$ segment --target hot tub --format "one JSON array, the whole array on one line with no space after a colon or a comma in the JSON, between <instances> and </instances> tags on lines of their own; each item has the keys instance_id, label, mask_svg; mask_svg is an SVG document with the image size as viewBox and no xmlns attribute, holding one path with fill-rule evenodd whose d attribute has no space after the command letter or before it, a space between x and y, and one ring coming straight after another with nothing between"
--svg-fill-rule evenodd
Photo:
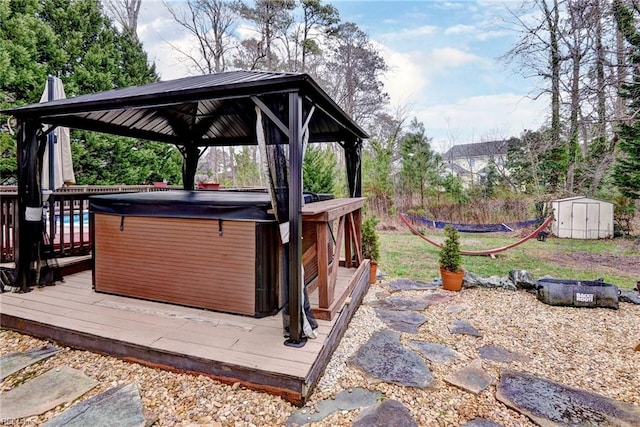
<instances>
[{"instance_id":1,"label":"hot tub","mask_svg":"<svg viewBox=\"0 0 640 427\"><path fill-rule=\"evenodd\" d=\"M95 291L258 317L274 314L282 306L279 299L281 283L280 267L280 245L277 222L269 212L271 205L268 194L252 192L198 191L165 191L157 192L90 196L91 219L94 223L94 256L93 284Z\"/></svg>"}]
</instances>

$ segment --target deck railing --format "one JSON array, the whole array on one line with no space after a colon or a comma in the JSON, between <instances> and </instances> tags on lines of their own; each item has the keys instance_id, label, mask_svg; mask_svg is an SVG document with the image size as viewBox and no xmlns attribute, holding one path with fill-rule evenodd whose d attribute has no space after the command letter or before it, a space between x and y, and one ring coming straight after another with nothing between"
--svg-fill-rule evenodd
<instances>
[{"instance_id":1,"label":"deck railing","mask_svg":"<svg viewBox=\"0 0 640 427\"><path fill-rule=\"evenodd\" d=\"M48 257L57 258L89 254L92 248L91 233L89 221L89 196L96 194L131 192L165 191L179 188L145 185L138 186L75 186L62 188L52 193L48 201L44 203L43 223L45 234L44 245L44 252ZM17 202L18 198L17 187L13 186L0 186L0 262L5 263L15 262L15 254L14 243L16 239L16 222L18 218Z\"/></svg>"}]
</instances>

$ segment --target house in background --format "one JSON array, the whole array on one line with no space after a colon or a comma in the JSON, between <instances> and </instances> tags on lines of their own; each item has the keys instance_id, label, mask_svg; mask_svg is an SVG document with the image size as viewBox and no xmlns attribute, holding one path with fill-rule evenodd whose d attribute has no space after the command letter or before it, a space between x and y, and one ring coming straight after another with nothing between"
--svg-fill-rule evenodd
<instances>
[{"instance_id":1,"label":"house in background","mask_svg":"<svg viewBox=\"0 0 640 427\"><path fill-rule=\"evenodd\" d=\"M505 166L509 144L509 140L499 140L476 143L456 145L450 148L447 152L443 154L443 159L447 173L461 177L464 186L468 187L474 184L481 184L486 178L489 165L493 161L499 174L506 174L506 170Z\"/></svg>"}]
</instances>

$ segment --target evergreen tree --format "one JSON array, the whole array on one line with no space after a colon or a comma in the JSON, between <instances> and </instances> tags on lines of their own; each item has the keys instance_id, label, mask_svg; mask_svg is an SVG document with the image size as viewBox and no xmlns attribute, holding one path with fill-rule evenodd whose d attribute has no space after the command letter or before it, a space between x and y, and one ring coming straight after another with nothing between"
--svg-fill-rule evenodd
<instances>
[{"instance_id":1,"label":"evergreen tree","mask_svg":"<svg viewBox=\"0 0 640 427\"><path fill-rule=\"evenodd\" d=\"M620 125L617 133L619 138L618 147L618 156L614 167L613 178L620 191L624 196L636 199L640 198L640 121L634 112L632 119ZM631 83L623 85L624 91L623 95L627 100L630 111L637 112L640 108L640 33L636 24L638 16L635 16L621 0L614 0L614 11L619 29L626 39L630 46L629 60L633 74Z\"/></svg>"},{"instance_id":2,"label":"evergreen tree","mask_svg":"<svg viewBox=\"0 0 640 427\"><path fill-rule=\"evenodd\" d=\"M433 188L439 179L437 164L438 158L432 150L430 145L431 141L425 134L424 125L414 118L410 125L410 131L402 137L399 143L402 160L402 167L400 173L405 193L412 194L417 191L420 196L420 203L421 207L425 207L425 196L428 188Z\"/></svg>"},{"instance_id":3,"label":"evergreen tree","mask_svg":"<svg viewBox=\"0 0 640 427\"><path fill-rule=\"evenodd\" d=\"M303 187L304 191L319 193L334 193L337 162L336 154L328 147L323 147L318 144L308 144L303 163Z\"/></svg>"},{"instance_id":4,"label":"evergreen tree","mask_svg":"<svg viewBox=\"0 0 640 427\"><path fill-rule=\"evenodd\" d=\"M98 0L3 0L0 4L0 107L4 108L38 102L48 75L56 75L63 81L67 97L152 82L158 79L154 65L149 65L146 54L134 36L126 32L121 34L103 14ZM174 147L159 143L142 143L134 139L72 130L72 147L77 184L142 184L164 179L179 184L181 156ZM16 169L15 136L0 130L2 149L0 172L3 182L15 183ZM0 122L5 123L8 117L0 117Z\"/></svg>"}]
</instances>

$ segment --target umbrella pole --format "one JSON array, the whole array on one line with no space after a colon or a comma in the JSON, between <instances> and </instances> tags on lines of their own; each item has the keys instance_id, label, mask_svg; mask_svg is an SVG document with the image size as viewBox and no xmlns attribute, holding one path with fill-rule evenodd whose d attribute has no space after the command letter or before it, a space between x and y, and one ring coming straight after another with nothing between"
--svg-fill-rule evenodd
<instances>
[{"instance_id":1,"label":"umbrella pole","mask_svg":"<svg viewBox=\"0 0 640 427\"><path fill-rule=\"evenodd\" d=\"M50 132L47 137L48 139L48 147L49 185L48 189L52 191L55 190L55 177L54 170L55 162L54 153L55 136L54 132ZM55 80L53 76L48 76L48 101L53 101L55 97Z\"/></svg>"}]
</instances>

